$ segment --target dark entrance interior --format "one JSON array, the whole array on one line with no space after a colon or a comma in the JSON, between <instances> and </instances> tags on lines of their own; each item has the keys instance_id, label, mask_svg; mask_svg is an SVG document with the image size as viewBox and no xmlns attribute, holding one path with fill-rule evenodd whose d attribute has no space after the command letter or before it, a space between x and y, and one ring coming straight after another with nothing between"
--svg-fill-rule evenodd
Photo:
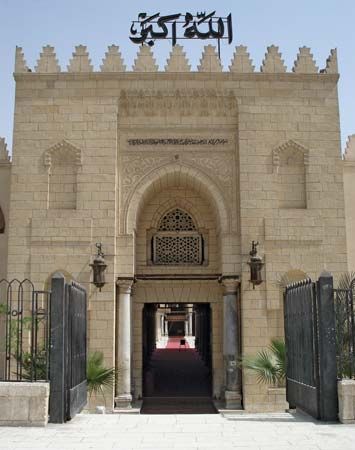
<instances>
[{"instance_id":1,"label":"dark entrance interior","mask_svg":"<svg viewBox=\"0 0 355 450\"><path fill-rule=\"evenodd\" d=\"M211 339L211 309L209 303L189 304L178 303L180 304L164 303L166 304L145 304L143 311L143 405L140 413L152 414L157 413L217 413L212 401Z\"/></svg>"}]
</instances>

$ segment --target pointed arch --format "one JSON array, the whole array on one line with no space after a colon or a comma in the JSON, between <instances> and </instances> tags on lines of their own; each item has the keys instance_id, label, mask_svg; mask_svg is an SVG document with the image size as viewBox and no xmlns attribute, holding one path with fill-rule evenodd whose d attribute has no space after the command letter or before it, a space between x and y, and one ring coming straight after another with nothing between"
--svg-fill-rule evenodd
<instances>
[{"instance_id":1,"label":"pointed arch","mask_svg":"<svg viewBox=\"0 0 355 450\"><path fill-rule=\"evenodd\" d=\"M44 156L44 165L50 170L54 160L58 160L68 158L77 166L82 166L82 153L80 149L64 139L57 143L45 151Z\"/></svg>"},{"instance_id":2,"label":"pointed arch","mask_svg":"<svg viewBox=\"0 0 355 450\"><path fill-rule=\"evenodd\" d=\"M273 150L273 160L274 172L277 176L279 204L279 208L295 208L300 209L307 207L306 191L306 166L308 165L309 153L305 147L291 139L285 143Z\"/></svg>"},{"instance_id":3,"label":"pointed arch","mask_svg":"<svg viewBox=\"0 0 355 450\"><path fill-rule=\"evenodd\" d=\"M64 139L47 150L44 155L44 164L48 170L48 193L49 191L48 206L51 209L76 209L77 177L78 168L82 163L82 159L81 150Z\"/></svg>"},{"instance_id":4,"label":"pointed arch","mask_svg":"<svg viewBox=\"0 0 355 450\"><path fill-rule=\"evenodd\" d=\"M144 202L154 191L157 185L161 185L162 180L184 177L189 184L212 204L221 233L228 233L230 228L229 215L225 200L219 188L209 176L202 172L190 166L179 163L169 163L147 174L138 184L127 200L124 209L123 220L124 218L123 229L123 233L132 234L136 228L140 211Z\"/></svg>"},{"instance_id":5,"label":"pointed arch","mask_svg":"<svg viewBox=\"0 0 355 450\"><path fill-rule=\"evenodd\" d=\"M277 147L273 150L273 162L274 172L277 173L281 163L282 163L282 156L285 156L287 154L292 154L292 153L301 155L302 160L304 165L307 166L309 162L309 150L305 147L299 143L293 140L288 140L288 141Z\"/></svg>"},{"instance_id":6,"label":"pointed arch","mask_svg":"<svg viewBox=\"0 0 355 450\"><path fill-rule=\"evenodd\" d=\"M153 229L157 229L161 217L174 208L178 208L183 210L187 212L192 218L197 227L198 228L202 228L203 218L201 214L193 204L187 199L183 199L179 198L180 199L169 199L158 207L153 216L150 227Z\"/></svg>"}]
</instances>

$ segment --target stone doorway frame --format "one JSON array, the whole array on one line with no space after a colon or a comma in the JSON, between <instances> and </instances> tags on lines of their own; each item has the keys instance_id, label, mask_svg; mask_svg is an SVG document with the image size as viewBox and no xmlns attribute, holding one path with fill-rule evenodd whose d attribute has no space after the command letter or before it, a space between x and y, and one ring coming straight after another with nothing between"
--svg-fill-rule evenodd
<instances>
[{"instance_id":1,"label":"stone doorway frame","mask_svg":"<svg viewBox=\"0 0 355 450\"><path fill-rule=\"evenodd\" d=\"M241 375L227 374L232 370L240 373L236 364L241 347L240 338L240 311L237 307L240 302L240 282L238 276L224 276L216 275L176 276L158 275L138 275L134 278L125 278L117 279L116 307L116 367L120 369L121 374L116 385L115 402L118 407L130 407L132 399L137 400L142 399L142 311L145 303L210 303L212 320L212 373L213 383L212 390L213 398L226 401L227 408L241 408L242 396ZM234 314L236 325L232 334L226 335L223 331L224 323L227 323L227 316L231 314L230 304L235 305ZM235 345L226 345L226 338Z\"/></svg>"},{"instance_id":2,"label":"stone doorway frame","mask_svg":"<svg viewBox=\"0 0 355 450\"><path fill-rule=\"evenodd\" d=\"M205 356L209 357L207 362L203 355L206 349L202 346L200 355L211 372L211 378L209 385L210 396L213 397L213 369L212 358L213 350L212 352L213 332L213 310L211 302L197 302L193 303L183 302L175 302L172 300L168 302L159 302L161 303L148 302L144 303L141 310L142 318L141 316L142 330L142 399L144 396L144 384L146 373L145 375L144 358L144 343L149 354L149 342L144 342L145 339L155 339L154 345L151 348L155 347L156 338L157 337L154 332L154 336L149 336L151 331L149 322L144 315L144 310L147 305L153 305L157 306L164 303L165 306L170 304L173 305L191 305L195 308L195 305L203 305L208 307L208 332L209 336L207 341L208 343L208 350ZM157 317L157 311L154 311L155 317L151 322L156 331ZM148 326L146 330L144 330L144 325ZM149 312L147 310L147 317L149 316ZM196 331L196 321L194 327Z\"/></svg>"}]
</instances>

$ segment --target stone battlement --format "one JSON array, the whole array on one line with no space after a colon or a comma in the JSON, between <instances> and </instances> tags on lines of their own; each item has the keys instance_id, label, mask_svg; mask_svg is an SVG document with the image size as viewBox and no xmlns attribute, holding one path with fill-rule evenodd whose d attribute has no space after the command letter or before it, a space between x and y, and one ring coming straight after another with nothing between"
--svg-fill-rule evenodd
<instances>
[{"instance_id":1,"label":"stone battlement","mask_svg":"<svg viewBox=\"0 0 355 450\"><path fill-rule=\"evenodd\" d=\"M90 59L86 46L80 45L75 47L72 57L67 68L67 73L88 73L93 72L112 73L126 72L126 68L118 46L114 45L109 46L101 65L99 71L95 71ZM336 49L332 49L328 58L324 69L319 70L309 47L301 47L294 63L291 73L302 74L315 74L319 73L338 74L337 54ZM271 74L287 73L287 69L277 46L272 45L268 47L260 69L260 73ZM48 45L43 48L34 70L35 73L46 74L53 74L62 72L54 48ZM132 72L141 72L150 73L160 71L150 46L140 46L132 68ZM239 45L235 50L232 60L229 66L229 73L255 73L255 67L245 46ZM165 72L177 73L182 72L191 72L191 67L182 46L176 45L171 51L165 66ZM200 63L197 67L198 72L218 73L224 71L215 47L211 45L205 46L200 59ZM16 47L15 66L15 74L32 72L32 70L28 67L21 47Z\"/></svg>"},{"instance_id":2,"label":"stone battlement","mask_svg":"<svg viewBox=\"0 0 355 450\"><path fill-rule=\"evenodd\" d=\"M344 160L353 162L354 160L355 162L355 134L349 136L347 141L345 150L344 155Z\"/></svg>"},{"instance_id":3,"label":"stone battlement","mask_svg":"<svg viewBox=\"0 0 355 450\"><path fill-rule=\"evenodd\" d=\"M0 165L3 164L9 164L11 161L7 147L7 145L5 139L6 138L0 138Z\"/></svg>"}]
</instances>

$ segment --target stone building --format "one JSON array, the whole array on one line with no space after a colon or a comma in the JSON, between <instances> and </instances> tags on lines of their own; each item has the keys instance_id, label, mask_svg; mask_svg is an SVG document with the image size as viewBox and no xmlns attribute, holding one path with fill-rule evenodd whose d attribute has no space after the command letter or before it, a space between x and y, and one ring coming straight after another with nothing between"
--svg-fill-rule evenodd
<instances>
[{"instance_id":1,"label":"stone building","mask_svg":"<svg viewBox=\"0 0 355 450\"><path fill-rule=\"evenodd\" d=\"M344 188L345 202L346 222L347 242L349 271L355 272L355 135L351 135L348 140L345 151L343 165L344 163Z\"/></svg>"},{"instance_id":2,"label":"stone building","mask_svg":"<svg viewBox=\"0 0 355 450\"><path fill-rule=\"evenodd\" d=\"M288 72L277 47L269 46L260 70L256 72L245 46L238 46L228 71L224 71L213 46L205 47L197 71L192 71L183 49L177 45L170 54L164 71L159 71L150 47L140 46L132 71L127 71L118 48L112 44L108 49L99 71L93 69L86 47L77 46L66 71L61 72L53 47L44 47L34 71L28 69L21 48L17 48L15 69L16 97L9 219L7 197L10 167L3 142L0 150L1 160L1 205L7 223L8 248L7 278L30 278L39 288L48 287L52 273L59 271L85 285L89 294L89 349L104 351L106 364L120 368L119 379L113 396L117 406L126 406L143 395L143 361L149 338L147 330L162 305L189 305L203 321L210 347L213 397L226 400L228 406L241 406L250 411L270 411L285 408L285 399L282 391L257 383L253 373L240 374L236 363L240 355L254 354L269 344L271 338L283 336L282 283L309 276L315 279L324 268L336 275L347 270L343 180L340 141L337 84L339 78L336 51L332 50L324 69L319 71L308 48L301 48L292 70ZM91 284L91 264L98 242L102 243L107 265L106 284L101 291ZM265 264L262 271L263 283L254 288L250 282L249 253L252 240L259 241L259 252Z\"/></svg>"},{"instance_id":3,"label":"stone building","mask_svg":"<svg viewBox=\"0 0 355 450\"><path fill-rule=\"evenodd\" d=\"M7 252L8 230L8 225L7 227L9 212L10 190L11 164L6 144L4 139L0 137L0 256L0 280L6 278L7 266Z\"/></svg>"}]
</instances>

